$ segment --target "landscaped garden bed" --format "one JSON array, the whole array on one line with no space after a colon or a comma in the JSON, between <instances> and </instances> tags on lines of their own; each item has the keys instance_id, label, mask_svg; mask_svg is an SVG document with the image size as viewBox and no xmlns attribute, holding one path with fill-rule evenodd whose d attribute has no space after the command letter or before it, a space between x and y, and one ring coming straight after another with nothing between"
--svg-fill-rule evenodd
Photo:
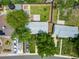
<instances>
[{"instance_id":1,"label":"landscaped garden bed","mask_svg":"<svg viewBox=\"0 0 79 59\"><path fill-rule=\"evenodd\" d=\"M40 15L40 21L48 21L50 16L50 4L40 4L36 5L31 5L30 9L31 7L31 14L34 15Z\"/></svg>"}]
</instances>

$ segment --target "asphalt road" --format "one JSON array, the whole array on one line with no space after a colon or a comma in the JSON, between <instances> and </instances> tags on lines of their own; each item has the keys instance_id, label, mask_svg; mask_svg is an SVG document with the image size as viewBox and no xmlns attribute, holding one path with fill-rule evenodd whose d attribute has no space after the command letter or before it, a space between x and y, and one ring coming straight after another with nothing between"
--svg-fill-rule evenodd
<instances>
[{"instance_id":1,"label":"asphalt road","mask_svg":"<svg viewBox=\"0 0 79 59\"><path fill-rule=\"evenodd\" d=\"M41 57L36 55L34 56L27 55L25 56L10 56L4 57L0 57L0 59L42 59ZM68 59L67 58L55 57L48 57L46 58L43 59Z\"/></svg>"}]
</instances>

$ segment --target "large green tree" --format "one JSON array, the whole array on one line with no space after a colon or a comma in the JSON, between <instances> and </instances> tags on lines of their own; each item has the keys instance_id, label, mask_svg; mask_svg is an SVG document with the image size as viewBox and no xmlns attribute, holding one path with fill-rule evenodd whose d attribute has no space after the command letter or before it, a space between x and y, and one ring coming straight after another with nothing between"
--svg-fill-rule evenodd
<instances>
[{"instance_id":1,"label":"large green tree","mask_svg":"<svg viewBox=\"0 0 79 59\"><path fill-rule=\"evenodd\" d=\"M40 3L46 1L44 0L24 0L25 2L30 3Z\"/></svg>"},{"instance_id":2,"label":"large green tree","mask_svg":"<svg viewBox=\"0 0 79 59\"><path fill-rule=\"evenodd\" d=\"M30 29L23 27L18 27L20 28L16 28L12 36L12 40L14 38L18 38L19 40L19 41L23 42L28 41L31 37L30 31L31 33Z\"/></svg>"},{"instance_id":3,"label":"large green tree","mask_svg":"<svg viewBox=\"0 0 79 59\"><path fill-rule=\"evenodd\" d=\"M1 0L0 3L0 4L4 5L8 5L10 2L10 0Z\"/></svg>"},{"instance_id":4,"label":"large green tree","mask_svg":"<svg viewBox=\"0 0 79 59\"><path fill-rule=\"evenodd\" d=\"M12 0L12 3L17 4L28 3L40 3L46 1L44 0ZM9 1L7 0L3 0L5 4L7 3L8 5ZM6 1L7 1L7 2L6 3Z\"/></svg>"},{"instance_id":5,"label":"large green tree","mask_svg":"<svg viewBox=\"0 0 79 59\"><path fill-rule=\"evenodd\" d=\"M28 28L22 27L18 27L20 28L16 28L15 31L12 36L12 39L17 38L18 38L20 42L23 42L23 51L25 54L26 50L26 42L30 41L28 40L32 38L31 37L30 30Z\"/></svg>"},{"instance_id":6,"label":"large green tree","mask_svg":"<svg viewBox=\"0 0 79 59\"><path fill-rule=\"evenodd\" d=\"M26 14L25 13L23 10L13 10L15 11L8 12L7 17L6 16L8 24L12 26L13 28L17 28L25 25L26 24L28 24L29 20L28 19L28 15Z\"/></svg>"},{"instance_id":7,"label":"large green tree","mask_svg":"<svg viewBox=\"0 0 79 59\"><path fill-rule=\"evenodd\" d=\"M52 37L48 34L44 32L40 31L37 35L37 40L36 41L38 52L38 53L41 57L54 55L55 51L55 47L54 43L53 38L50 38Z\"/></svg>"}]
</instances>

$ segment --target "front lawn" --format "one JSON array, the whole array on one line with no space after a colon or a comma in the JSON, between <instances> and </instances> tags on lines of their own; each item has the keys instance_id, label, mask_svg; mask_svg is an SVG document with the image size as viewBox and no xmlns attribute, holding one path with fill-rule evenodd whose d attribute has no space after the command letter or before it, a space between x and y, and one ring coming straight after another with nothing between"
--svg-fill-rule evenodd
<instances>
[{"instance_id":1,"label":"front lawn","mask_svg":"<svg viewBox=\"0 0 79 59\"><path fill-rule=\"evenodd\" d=\"M70 39L63 39L62 44L62 55L66 55L73 56L77 56L77 53L76 55L75 50L73 46L73 43L68 40Z\"/></svg>"},{"instance_id":2,"label":"front lawn","mask_svg":"<svg viewBox=\"0 0 79 59\"><path fill-rule=\"evenodd\" d=\"M30 49L29 47L30 53L35 53L35 44L32 40L32 42L30 42Z\"/></svg>"},{"instance_id":3,"label":"front lawn","mask_svg":"<svg viewBox=\"0 0 79 59\"><path fill-rule=\"evenodd\" d=\"M60 52L60 40L58 39L56 50L56 51L57 56Z\"/></svg>"},{"instance_id":4,"label":"front lawn","mask_svg":"<svg viewBox=\"0 0 79 59\"><path fill-rule=\"evenodd\" d=\"M35 53L35 42L36 38L34 34L33 36L32 34L31 39L29 42L29 46L31 47L29 47L30 53Z\"/></svg>"},{"instance_id":5,"label":"front lawn","mask_svg":"<svg viewBox=\"0 0 79 59\"><path fill-rule=\"evenodd\" d=\"M31 14L33 15L38 14L36 15L40 15L40 20L43 21L48 21L49 20L50 12L50 4L39 4L37 5L31 5Z\"/></svg>"}]
</instances>

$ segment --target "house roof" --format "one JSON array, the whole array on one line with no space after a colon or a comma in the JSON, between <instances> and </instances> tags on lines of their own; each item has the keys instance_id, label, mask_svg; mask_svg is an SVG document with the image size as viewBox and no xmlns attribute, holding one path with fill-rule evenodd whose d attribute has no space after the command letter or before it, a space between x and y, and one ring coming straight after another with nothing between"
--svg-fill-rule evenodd
<instances>
[{"instance_id":1,"label":"house roof","mask_svg":"<svg viewBox=\"0 0 79 59\"><path fill-rule=\"evenodd\" d=\"M55 35L62 38L65 37L74 37L77 33L78 35L78 27L69 26L59 25L55 25L54 28L54 35Z\"/></svg>"},{"instance_id":2,"label":"house roof","mask_svg":"<svg viewBox=\"0 0 79 59\"><path fill-rule=\"evenodd\" d=\"M40 30L48 33L48 22L31 22L28 24L29 25L25 27L29 27L27 28L31 29L31 34L37 34Z\"/></svg>"}]
</instances>

